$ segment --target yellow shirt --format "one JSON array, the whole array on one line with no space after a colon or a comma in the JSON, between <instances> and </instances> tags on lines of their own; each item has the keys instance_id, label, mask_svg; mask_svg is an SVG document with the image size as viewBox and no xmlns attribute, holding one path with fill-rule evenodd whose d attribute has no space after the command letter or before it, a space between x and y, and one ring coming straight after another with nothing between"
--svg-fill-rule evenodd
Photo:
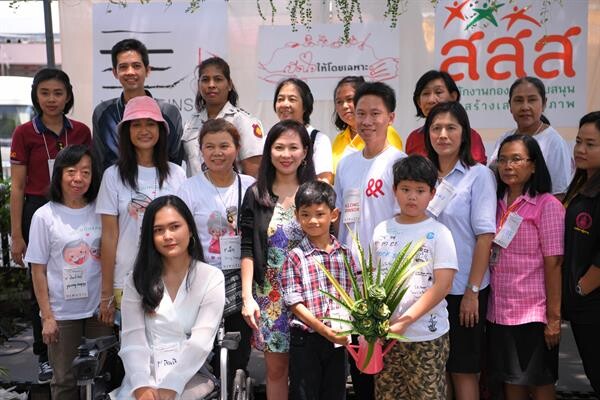
<instances>
[{"instance_id":1,"label":"yellow shirt","mask_svg":"<svg viewBox=\"0 0 600 400\"><path fill-rule=\"evenodd\" d=\"M352 139L350 129L348 126L344 131L340 132L335 138L332 144L333 162L333 170L336 171L338 164L342 157L355 151L359 151L363 149L365 144L361 137L358 134ZM393 146L402 151L402 140L396 130L390 125L387 130L387 141Z\"/></svg>"}]
</instances>

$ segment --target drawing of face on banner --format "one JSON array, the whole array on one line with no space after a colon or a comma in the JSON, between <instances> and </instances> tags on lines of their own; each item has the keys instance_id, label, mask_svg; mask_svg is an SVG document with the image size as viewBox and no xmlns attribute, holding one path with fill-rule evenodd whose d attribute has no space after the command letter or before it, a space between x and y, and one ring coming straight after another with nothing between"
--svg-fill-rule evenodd
<instances>
[{"instance_id":1,"label":"drawing of face on banner","mask_svg":"<svg viewBox=\"0 0 600 400\"><path fill-rule=\"evenodd\" d=\"M315 100L330 100L332 90L340 79L348 75L359 75L370 81L385 81L393 86L400 73L399 47L386 45L398 39L398 31L383 24L352 24L350 41L346 45L340 41L341 24L314 24L310 30L300 27L294 33L289 26L261 26L259 32L259 58L257 69L259 88L259 99L264 100L272 100L274 91L278 82L286 78L295 77L307 81Z\"/></svg>"},{"instance_id":2,"label":"drawing of face on banner","mask_svg":"<svg viewBox=\"0 0 600 400\"><path fill-rule=\"evenodd\" d=\"M499 2L476 0L441 0L436 9L435 38L436 65L453 76L461 92L461 102L469 114L471 125L477 128L490 128L505 127L510 116L508 100L510 86L517 78L525 76L536 76L545 83L547 94L546 114L554 126L571 126L586 110L587 46L587 18L588 2L574 1L566 3L552 2L544 14L542 3L522 0Z\"/></svg>"},{"instance_id":3,"label":"drawing of face on banner","mask_svg":"<svg viewBox=\"0 0 600 400\"><path fill-rule=\"evenodd\" d=\"M194 100L197 87L197 79L194 75L195 69L201 60L214 56L227 58L228 32L227 3L221 0L204 1L199 11L192 13L186 11L187 3L177 3L167 6L162 2L147 4L135 4L131 2L125 7L117 5L93 4L93 64L94 68L93 89L94 106L105 100L120 96L122 89L121 84L113 75L110 51L114 44L126 38L134 38L144 43L149 52L150 72L145 80L145 88L150 91L155 98L164 100L176 106L181 112L183 121L187 121L194 111Z\"/></svg>"}]
</instances>

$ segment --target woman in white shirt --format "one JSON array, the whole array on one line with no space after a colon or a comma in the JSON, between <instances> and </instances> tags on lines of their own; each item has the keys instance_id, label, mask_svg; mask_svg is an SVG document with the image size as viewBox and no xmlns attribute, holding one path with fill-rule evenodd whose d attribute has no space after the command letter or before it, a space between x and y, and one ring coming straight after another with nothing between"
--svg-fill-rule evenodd
<instances>
[{"instance_id":1,"label":"woman in white shirt","mask_svg":"<svg viewBox=\"0 0 600 400\"><path fill-rule=\"evenodd\" d=\"M234 125L222 118L207 120L199 133L199 143L195 144L200 148L206 169L202 172L186 180L179 189L178 195L192 211L203 249L205 262L222 270L225 276L227 294L224 316L225 330L229 332L240 331L242 338L238 349L229 353L228 376L232 382L236 369L246 369L250 355L250 340L252 331L242 318L241 312L240 239L239 223L241 206L246 190L255 181L251 176L240 174L234 169L241 142L240 134Z\"/></svg>"},{"instance_id":2,"label":"woman in white shirt","mask_svg":"<svg viewBox=\"0 0 600 400\"><path fill-rule=\"evenodd\" d=\"M316 174L318 179L323 180L331 184L333 183L333 158L331 142L327 135L319 131L310 125L310 116L313 110L314 99L311 91L308 85L302 80L295 78L288 78L278 83L276 88L273 103L273 107L280 121L291 119L303 124L306 128L310 137L313 150L313 160Z\"/></svg>"},{"instance_id":3,"label":"woman in white shirt","mask_svg":"<svg viewBox=\"0 0 600 400\"><path fill-rule=\"evenodd\" d=\"M82 336L93 338L111 334L111 329L97 320L94 315L100 300L101 271L96 249L101 232L100 218L95 212L94 201L97 195L100 178L98 165L86 145L71 145L59 152L54 165L49 195L50 201L36 211L33 217L30 233L30 239L25 258L32 266L32 280L41 315L43 340L48 346L49 361L55 373L51 385L52 399L79 400L79 392L71 368Z\"/></svg>"},{"instance_id":4,"label":"woman in white shirt","mask_svg":"<svg viewBox=\"0 0 600 400\"><path fill-rule=\"evenodd\" d=\"M120 354L126 371L123 385L111 394L112 398L121 399L151 400L198 399L212 391L214 383L197 373L211 351L220 322L224 304L224 276L218 269L203 262L202 248L191 212L181 199L172 195L158 197L149 204L143 219L139 250L132 274L127 279L122 303L123 325Z\"/></svg>"},{"instance_id":5,"label":"woman in white shirt","mask_svg":"<svg viewBox=\"0 0 600 400\"><path fill-rule=\"evenodd\" d=\"M127 101L122 121L118 126L119 142L119 157L117 163L106 170L103 177L95 210L102 217L102 252L101 256L102 272L102 293L100 311L100 319L107 324L113 324L115 309L119 307L125 278L131 271L137 252L141 223L147 205L158 196L175 193L185 178L185 173L180 167L168 161L167 138L169 129L155 100L147 96L140 96Z\"/></svg>"},{"instance_id":6,"label":"woman in white shirt","mask_svg":"<svg viewBox=\"0 0 600 400\"><path fill-rule=\"evenodd\" d=\"M561 199L566 192L575 170L572 154L570 147L557 131L550 125L550 121L543 115L547 101L545 86L541 80L535 77L526 76L515 80L509 90L509 99L510 111L518 127L505 133L498 139L488 165L495 165L500 145L505 138L513 134L519 134L531 136L537 141L545 158L552 181L552 193Z\"/></svg>"}]
</instances>

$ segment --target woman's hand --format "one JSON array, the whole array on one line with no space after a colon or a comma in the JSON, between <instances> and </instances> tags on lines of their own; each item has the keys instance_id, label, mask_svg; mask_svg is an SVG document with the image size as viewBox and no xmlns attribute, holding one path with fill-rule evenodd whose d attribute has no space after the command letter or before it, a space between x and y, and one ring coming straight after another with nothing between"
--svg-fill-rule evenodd
<instances>
[{"instance_id":1,"label":"woman's hand","mask_svg":"<svg viewBox=\"0 0 600 400\"><path fill-rule=\"evenodd\" d=\"M158 395L160 400L175 400L177 394L175 391L168 389L158 389Z\"/></svg>"},{"instance_id":2,"label":"woman's hand","mask_svg":"<svg viewBox=\"0 0 600 400\"><path fill-rule=\"evenodd\" d=\"M42 331L43 342L47 345L54 344L52 343L57 343L59 339L58 328L56 321L52 316L47 318L43 318L42 323L43 324Z\"/></svg>"},{"instance_id":3,"label":"woman's hand","mask_svg":"<svg viewBox=\"0 0 600 400\"><path fill-rule=\"evenodd\" d=\"M24 256L26 252L26 245L23 237L16 237L12 239L11 250L11 255L14 262L24 267L23 255Z\"/></svg>"},{"instance_id":4,"label":"woman's hand","mask_svg":"<svg viewBox=\"0 0 600 400\"><path fill-rule=\"evenodd\" d=\"M558 345L560 341L561 327L561 323L560 319L548 319L548 323L546 325L544 329L544 335L546 344L549 349Z\"/></svg>"},{"instance_id":5,"label":"woman's hand","mask_svg":"<svg viewBox=\"0 0 600 400\"><path fill-rule=\"evenodd\" d=\"M139 387L141 388L137 388L134 392L134 396L136 400L160 400L158 392L155 388L149 387Z\"/></svg>"},{"instance_id":6,"label":"woman's hand","mask_svg":"<svg viewBox=\"0 0 600 400\"><path fill-rule=\"evenodd\" d=\"M114 325L115 307L114 300L114 296L110 296L108 297L102 297L101 299L99 311L99 320L104 323L110 326Z\"/></svg>"},{"instance_id":7,"label":"woman's hand","mask_svg":"<svg viewBox=\"0 0 600 400\"><path fill-rule=\"evenodd\" d=\"M474 327L479 321L478 296L468 289L463 296L460 305L459 317L460 325L470 328Z\"/></svg>"},{"instance_id":8,"label":"woman's hand","mask_svg":"<svg viewBox=\"0 0 600 400\"><path fill-rule=\"evenodd\" d=\"M253 298L243 301L242 311L242 315L246 323L254 330L258 330L258 323L260 319L260 309L256 301Z\"/></svg>"}]
</instances>

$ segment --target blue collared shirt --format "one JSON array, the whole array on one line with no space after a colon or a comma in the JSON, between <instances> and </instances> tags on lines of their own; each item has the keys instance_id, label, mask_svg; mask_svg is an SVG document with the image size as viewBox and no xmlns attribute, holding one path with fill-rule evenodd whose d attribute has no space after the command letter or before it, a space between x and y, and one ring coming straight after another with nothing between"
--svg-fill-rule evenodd
<instances>
[{"instance_id":1,"label":"blue collared shirt","mask_svg":"<svg viewBox=\"0 0 600 400\"><path fill-rule=\"evenodd\" d=\"M496 208L497 204L496 191L496 182L491 169L479 164L466 168L459 160L452 170L444 179L455 188L455 195L440 214L437 219L451 231L455 244L459 269L455 276L450 294L459 295L464 294L470 273L477 235L496 232ZM489 270L487 269L479 288L486 288L489 284Z\"/></svg>"}]
</instances>

